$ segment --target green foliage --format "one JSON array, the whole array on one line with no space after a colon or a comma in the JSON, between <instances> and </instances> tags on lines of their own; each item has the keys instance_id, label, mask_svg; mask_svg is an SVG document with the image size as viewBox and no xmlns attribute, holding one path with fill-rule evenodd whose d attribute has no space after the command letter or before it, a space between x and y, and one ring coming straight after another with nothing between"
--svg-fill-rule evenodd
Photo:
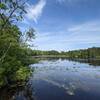
<instances>
[{"instance_id":1,"label":"green foliage","mask_svg":"<svg viewBox=\"0 0 100 100\"><path fill-rule=\"evenodd\" d=\"M6 5L4 3L0 3L0 9L6 9Z\"/></svg>"},{"instance_id":2,"label":"green foliage","mask_svg":"<svg viewBox=\"0 0 100 100\"><path fill-rule=\"evenodd\" d=\"M83 49L81 50L77 50L66 52L66 53L69 58L76 58L89 59L100 59L100 48L96 47L92 47L94 48Z\"/></svg>"},{"instance_id":3,"label":"green foliage","mask_svg":"<svg viewBox=\"0 0 100 100\"><path fill-rule=\"evenodd\" d=\"M56 50L47 51L33 50L31 54L31 55L36 56L41 56L54 57L63 57L70 58L74 59L72 58L78 59L76 58L80 59L78 58L83 59L100 59L100 48L98 47L94 47L92 48L77 50L75 50L66 52L62 51L63 52L54 51Z\"/></svg>"},{"instance_id":4,"label":"green foliage","mask_svg":"<svg viewBox=\"0 0 100 100\"><path fill-rule=\"evenodd\" d=\"M4 74L4 68L1 68L0 66L0 87L4 85L5 85Z\"/></svg>"},{"instance_id":5,"label":"green foliage","mask_svg":"<svg viewBox=\"0 0 100 100\"><path fill-rule=\"evenodd\" d=\"M30 50L27 46L27 44L25 40L23 45L23 34L20 30L17 25L14 24L15 21L20 21L20 18L22 18L24 13L26 13L25 8L25 4L24 0L18 1L20 0L2 0L0 3L0 87L7 85L10 85L17 82L18 81L24 81L28 78L31 73L30 69L28 67L31 61L30 58L31 48ZM35 30L31 28L27 33L26 31L24 38L33 39Z\"/></svg>"},{"instance_id":6,"label":"green foliage","mask_svg":"<svg viewBox=\"0 0 100 100\"><path fill-rule=\"evenodd\" d=\"M29 68L25 67L21 66L23 67L21 67L16 71L15 76L15 80L19 81L23 81L27 79L28 79L29 75L30 77L31 72ZM30 73L29 74L29 72L30 72Z\"/></svg>"}]
</instances>

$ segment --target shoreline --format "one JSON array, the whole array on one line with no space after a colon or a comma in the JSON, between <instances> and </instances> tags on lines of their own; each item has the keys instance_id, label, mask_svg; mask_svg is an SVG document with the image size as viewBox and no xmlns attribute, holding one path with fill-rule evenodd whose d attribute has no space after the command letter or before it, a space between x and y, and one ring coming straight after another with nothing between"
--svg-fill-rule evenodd
<instances>
[{"instance_id":1,"label":"shoreline","mask_svg":"<svg viewBox=\"0 0 100 100\"><path fill-rule=\"evenodd\" d=\"M32 58L63 58L75 60L100 60L100 59L94 58L74 58L68 57L64 55L41 55L43 56L40 55L38 56L32 56Z\"/></svg>"}]
</instances>

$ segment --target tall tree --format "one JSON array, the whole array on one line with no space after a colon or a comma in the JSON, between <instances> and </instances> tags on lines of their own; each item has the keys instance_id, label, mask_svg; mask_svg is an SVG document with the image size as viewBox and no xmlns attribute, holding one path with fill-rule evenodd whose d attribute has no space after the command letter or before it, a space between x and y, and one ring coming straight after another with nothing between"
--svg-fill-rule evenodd
<instances>
[{"instance_id":1,"label":"tall tree","mask_svg":"<svg viewBox=\"0 0 100 100\"><path fill-rule=\"evenodd\" d=\"M29 49L26 47L25 49L21 44L21 38L23 35L19 28L18 27L15 23L16 22L22 20L25 13L26 13L25 9L26 5L25 6L26 1L24 0L0 0L0 86L8 84L13 81L24 80L26 79L29 74L30 71L28 67L27 67L29 59L27 50L28 51ZM29 31L25 33L25 38L32 38L33 40L35 30L31 29Z\"/></svg>"}]
</instances>

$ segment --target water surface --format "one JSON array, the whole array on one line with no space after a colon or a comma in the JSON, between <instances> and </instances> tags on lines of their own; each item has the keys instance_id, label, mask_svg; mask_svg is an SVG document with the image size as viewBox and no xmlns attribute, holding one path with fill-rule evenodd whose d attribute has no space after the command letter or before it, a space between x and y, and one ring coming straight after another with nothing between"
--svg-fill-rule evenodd
<instances>
[{"instance_id":1,"label":"water surface","mask_svg":"<svg viewBox=\"0 0 100 100\"><path fill-rule=\"evenodd\" d=\"M11 95L10 99L0 99L1 100L90 100L100 100L100 66L96 61L75 61L64 59L41 59L38 63L30 65L31 68L34 69L33 73L27 85L24 89L18 89ZM100 63L98 60L97 62L99 62ZM93 62L93 64L91 63ZM6 94L5 95L6 97ZM3 98L2 96L0 95Z\"/></svg>"},{"instance_id":2,"label":"water surface","mask_svg":"<svg viewBox=\"0 0 100 100\"><path fill-rule=\"evenodd\" d=\"M35 70L32 77L30 81L31 81L32 86L34 89L35 95L37 99L38 100L90 100L88 99L95 100L100 100L100 66L93 65L89 63L81 63L77 61L71 61L64 59L53 59L49 60L41 60L39 63L31 65L32 68L35 68ZM86 60L85 62L87 62Z\"/></svg>"}]
</instances>

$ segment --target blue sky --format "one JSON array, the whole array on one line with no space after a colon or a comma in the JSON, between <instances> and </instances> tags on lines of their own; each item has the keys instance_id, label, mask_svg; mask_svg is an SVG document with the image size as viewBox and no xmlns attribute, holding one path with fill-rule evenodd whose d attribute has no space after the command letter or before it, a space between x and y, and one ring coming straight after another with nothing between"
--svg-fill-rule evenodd
<instances>
[{"instance_id":1,"label":"blue sky","mask_svg":"<svg viewBox=\"0 0 100 100\"><path fill-rule=\"evenodd\" d=\"M21 30L26 30L26 28L31 27L35 28L37 32L36 37L36 39L30 44L35 44L35 47L31 47L34 49L45 50L57 50L61 51L63 50L65 51L91 47L96 46L100 46L100 0L30 0L27 4L27 10L28 12L25 16L25 18L22 23L20 23Z\"/></svg>"}]
</instances>

